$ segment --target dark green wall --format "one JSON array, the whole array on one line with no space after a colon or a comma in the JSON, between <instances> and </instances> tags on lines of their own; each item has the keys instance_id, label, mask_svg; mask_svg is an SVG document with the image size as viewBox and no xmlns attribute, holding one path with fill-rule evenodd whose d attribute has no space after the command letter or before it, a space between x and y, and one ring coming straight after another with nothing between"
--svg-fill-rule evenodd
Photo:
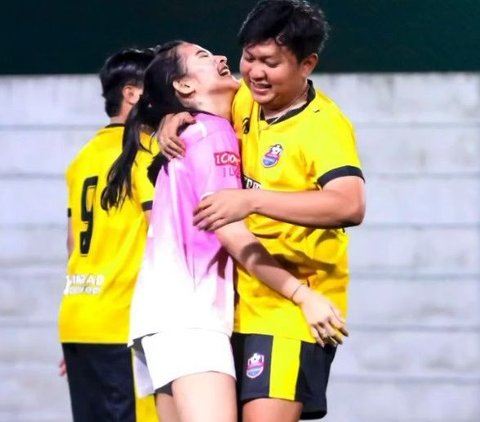
<instances>
[{"instance_id":1,"label":"dark green wall","mask_svg":"<svg viewBox=\"0 0 480 422\"><path fill-rule=\"evenodd\" d=\"M38 1L11 0L3 7L0 44L0 74L95 73L107 55L125 46L151 46L173 38L196 41L213 51L226 54L236 69L240 50L236 42L236 33L243 19L256 0L171 0L122 0L110 1L102 0L77 2L52 0ZM317 0L324 9L333 29L330 39L318 70L329 72L422 71L480 71L480 0Z\"/></svg>"}]
</instances>

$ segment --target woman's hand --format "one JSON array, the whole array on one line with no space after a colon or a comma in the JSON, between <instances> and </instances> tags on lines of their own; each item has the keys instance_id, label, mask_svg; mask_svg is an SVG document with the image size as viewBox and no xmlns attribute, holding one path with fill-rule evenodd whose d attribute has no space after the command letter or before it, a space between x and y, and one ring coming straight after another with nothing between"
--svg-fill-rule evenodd
<instances>
[{"instance_id":1,"label":"woman's hand","mask_svg":"<svg viewBox=\"0 0 480 422\"><path fill-rule=\"evenodd\" d=\"M179 130L182 126L196 123L194 118L188 111L175 114L169 114L164 117L160 123L157 132L157 139L159 143L161 151L169 160L175 158L184 156L185 152L185 147L178 135Z\"/></svg>"},{"instance_id":2,"label":"woman's hand","mask_svg":"<svg viewBox=\"0 0 480 422\"><path fill-rule=\"evenodd\" d=\"M65 361L63 357L58 364L59 372L59 376L63 377L64 376L68 373L67 372Z\"/></svg>"},{"instance_id":3,"label":"woman's hand","mask_svg":"<svg viewBox=\"0 0 480 422\"><path fill-rule=\"evenodd\" d=\"M335 346L339 344L343 344L343 337L348 335L345 325L345 321L342 317L339 311L331 301L324 296L312 290L306 285L302 285L293 293L291 300L301 308L305 318L311 330L312 335L319 344L323 347L327 344L331 344Z\"/></svg>"},{"instance_id":4,"label":"woman's hand","mask_svg":"<svg viewBox=\"0 0 480 422\"><path fill-rule=\"evenodd\" d=\"M250 199L252 190L236 189L225 189L216 192L205 197L201 200L194 212L193 224L202 230L209 231L214 231L227 224L245 219L252 211L252 207Z\"/></svg>"}]
</instances>

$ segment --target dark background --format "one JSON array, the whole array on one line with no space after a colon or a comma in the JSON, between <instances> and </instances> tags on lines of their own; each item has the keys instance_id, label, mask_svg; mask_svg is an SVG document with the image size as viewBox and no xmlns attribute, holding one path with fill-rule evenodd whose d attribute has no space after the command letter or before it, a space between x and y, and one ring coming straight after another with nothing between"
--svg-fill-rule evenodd
<instances>
[{"instance_id":1,"label":"dark background","mask_svg":"<svg viewBox=\"0 0 480 422\"><path fill-rule=\"evenodd\" d=\"M0 74L35 74L96 73L106 56L125 46L151 46L167 40L179 38L196 42L214 52L226 54L236 71L240 53L235 36L244 18L257 0L187 0L183 1L147 0L86 0L81 2L52 0L29 1L15 0L3 4L0 44ZM383 72L472 71L480 70L480 0L318 0L317 4L323 8L332 27L331 37L323 54L318 70L324 72Z\"/></svg>"}]
</instances>

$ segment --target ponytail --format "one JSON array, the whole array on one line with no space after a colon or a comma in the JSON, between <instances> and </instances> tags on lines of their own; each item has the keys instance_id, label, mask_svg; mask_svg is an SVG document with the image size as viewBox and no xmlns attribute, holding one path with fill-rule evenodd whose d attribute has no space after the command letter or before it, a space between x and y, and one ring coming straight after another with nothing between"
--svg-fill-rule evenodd
<instances>
[{"instance_id":1,"label":"ponytail","mask_svg":"<svg viewBox=\"0 0 480 422\"><path fill-rule=\"evenodd\" d=\"M148 168L147 173L148 178L153 185L155 185L159 173L163 166L167 165L168 164L168 160L165 155L163 155L160 151L153 159L151 163Z\"/></svg>"},{"instance_id":2,"label":"ponytail","mask_svg":"<svg viewBox=\"0 0 480 422\"><path fill-rule=\"evenodd\" d=\"M107 176L107 186L102 194L101 203L103 209L107 210L113 207L120 207L126 199L132 197L132 188L131 171L137 152L141 149L145 149L140 143L140 133L143 124L156 129L161 119L170 113L178 113L182 111L191 111L183 105L177 97L173 84L174 81L179 79L187 73L183 62L177 51L178 46L184 43L183 41L173 41L156 48L156 55L145 71L144 78L144 90L137 104L132 108L127 119L123 136L123 151L114 163ZM164 155L158 154L153 160L148 170L148 176L151 182L155 184L159 171L168 161Z\"/></svg>"},{"instance_id":3,"label":"ponytail","mask_svg":"<svg viewBox=\"0 0 480 422\"><path fill-rule=\"evenodd\" d=\"M122 152L113 164L108 173L107 178L107 185L102 193L101 200L101 205L103 209L108 210L113 207L120 208L123 204L127 197L132 199L132 182L131 171L134 164L136 155L139 150L147 150L141 143L140 133L144 123L153 124L154 122L149 118L148 114L149 103L142 94L137 104L131 110L126 120L122 143Z\"/></svg>"}]
</instances>

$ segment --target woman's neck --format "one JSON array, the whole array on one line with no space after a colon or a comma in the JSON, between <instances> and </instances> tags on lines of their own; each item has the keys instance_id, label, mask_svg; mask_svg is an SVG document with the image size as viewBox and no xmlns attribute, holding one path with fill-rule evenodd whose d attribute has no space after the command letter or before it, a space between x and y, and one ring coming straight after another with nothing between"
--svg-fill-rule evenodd
<instances>
[{"instance_id":1,"label":"woman's neck","mask_svg":"<svg viewBox=\"0 0 480 422\"><path fill-rule=\"evenodd\" d=\"M280 107L272 109L267 106L262 106L261 109L263 113L264 118L268 120L270 119L279 118L284 115L290 111L299 107L303 105L307 102L308 96L308 90L309 86L307 82L306 84L302 89L298 95L293 98L286 104Z\"/></svg>"},{"instance_id":2,"label":"woman's neck","mask_svg":"<svg viewBox=\"0 0 480 422\"><path fill-rule=\"evenodd\" d=\"M231 107L233 99L234 94L230 95L230 94L223 93L216 95L209 95L204 97L200 97L196 99L195 104L195 108L201 111L204 111L224 118L231 121Z\"/></svg>"},{"instance_id":3,"label":"woman's neck","mask_svg":"<svg viewBox=\"0 0 480 422\"><path fill-rule=\"evenodd\" d=\"M109 124L125 124L126 118L122 116L113 116L115 117L111 117L110 120Z\"/></svg>"},{"instance_id":4,"label":"woman's neck","mask_svg":"<svg viewBox=\"0 0 480 422\"><path fill-rule=\"evenodd\" d=\"M133 106L125 101L123 99L120 109L119 113L117 115L110 118L110 124L125 124L126 121L128 117L129 113Z\"/></svg>"}]
</instances>

